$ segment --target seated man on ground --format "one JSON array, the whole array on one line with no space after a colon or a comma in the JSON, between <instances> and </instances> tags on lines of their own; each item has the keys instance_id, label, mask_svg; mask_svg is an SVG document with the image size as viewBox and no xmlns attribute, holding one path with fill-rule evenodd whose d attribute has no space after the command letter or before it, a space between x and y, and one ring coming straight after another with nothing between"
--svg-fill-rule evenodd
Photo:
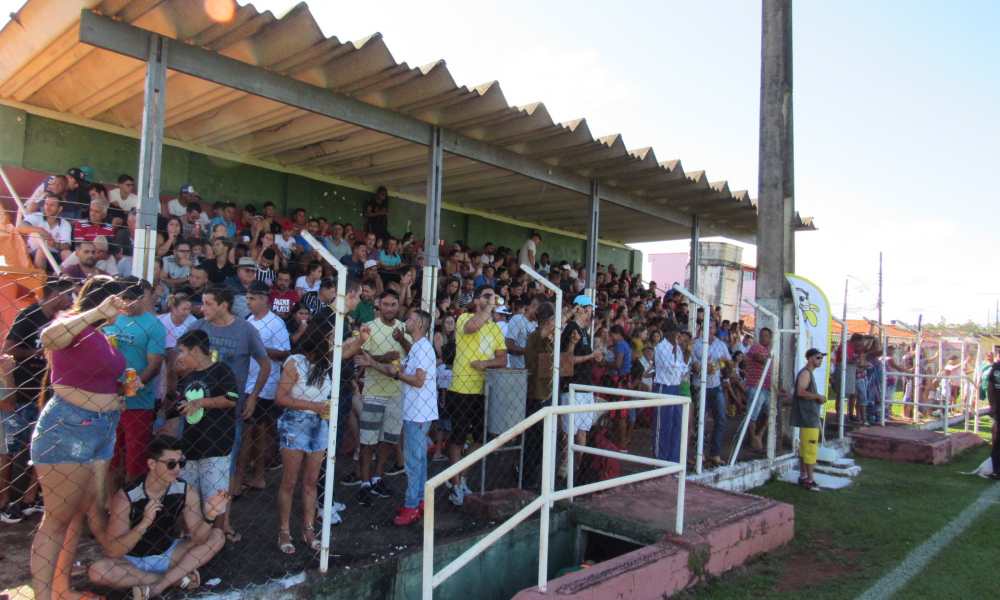
<instances>
[{"instance_id":1,"label":"seated man on ground","mask_svg":"<svg viewBox=\"0 0 1000 600\"><path fill-rule=\"evenodd\" d=\"M138 478L116 494L110 505L110 514L107 531L107 557L97 560L89 569L90 580L95 584L118 589L133 588L133 597L143 600L159 595L175 585L194 590L200 585L200 573L196 570L210 560L224 545L225 539L221 530L213 529L212 524L228 502L228 493L221 489L203 502L196 489L190 488L178 475L187 462L175 437L158 437L149 446L148 473ZM191 536L184 539L176 539L182 524Z\"/></svg>"}]
</instances>

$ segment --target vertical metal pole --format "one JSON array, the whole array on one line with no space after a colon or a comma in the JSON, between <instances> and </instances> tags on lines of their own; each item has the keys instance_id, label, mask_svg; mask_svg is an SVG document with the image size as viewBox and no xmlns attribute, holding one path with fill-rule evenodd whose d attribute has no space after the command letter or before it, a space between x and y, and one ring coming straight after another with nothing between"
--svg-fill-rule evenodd
<instances>
[{"instance_id":1,"label":"vertical metal pole","mask_svg":"<svg viewBox=\"0 0 1000 600\"><path fill-rule=\"evenodd\" d=\"M779 394L775 394L775 400L770 408L768 418L769 423L768 428L767 456L769 466L772 465L777 455L777 415L780 402ZM781 383L780 376L780 366L782 359L782 334L781 330L776 328L774 335L775 345L775 351L774 355L776 358L772 365L772 391L776 385L780 387ZM776 317L775 322L780 320Z\"/></svg>"},{"instance_id":2,"label":"vertical metal pole","mask_svg":"<svg viewBox=\"0 0 1000 600\"><path fill-rule=\"evenodd\" d=\"M981 363L982 359L982 341L977 338L977 352L976 356L974 381L976 385L972 393L972 397L974 400L974 411L973 415L974 421L974 434L979 435L979 391L981 387L982 367Z\"/></svg>"},{"instance_id":3,"label":"vertical metal pole","mask_svg":"<svg viewBox=\"0 0 1000 600\"><path fill-rule=\"evenodd\" d=\"M422 600L433 600L434 558L435 489L425 482L424 506L425 514L423 521L423 538L422 585Z\"/></svg>"},{"instance_id":4,"label":"vertical metal pole","mask_svg":"<svg viewBox=\"0 0 1000 600\"><path fill-rule=\"evenodd\" d=\"M576 432L575 419L575 414L571 413L564 416L568 419L568 423L567 460L567 489L573 489L574 485L575 461L575 450L576 446L575 441ZM575 390L572 383L569 388L568 397L568 406L575 406ZM574 501L571 496L570 501Z\"/></svg>"},{"instance_id":5,"label":"vertical metal pole","mask_svg":"<svg viewBox=\"0 0 1000 600\"><path fill-rule=\"evenodd\" d=\"M441 145L441 130L436 127L433 131L431 144L428 149L427 200L425 212L424 259L422 294L422 308L431 315L431 336L433 334L436 309L437 276L439 265L439 251L443 165L443 153Z\"/></svg>"},{"instance_id":6,"label":"vertical metal pole","mask_svg":"<svg viewBox=\"0 0 1000 600\"><path fill-rule=\"evenodd\" d=\"M679 535L683 535L684 523L684 513L686 486L686 471L688 444L689 410L689 403L686 405L682 404L682 424L682 431L683 441L681 445L679 457L679 464L684 468L677 474L678 480L675 532ZM738 452L738 447L734 454Z\"/></svg>"},{"instance_id":7,"label":"vertical metal pole","mask_svg":"<svg viewBox=\"0 0 1000 600\"><path fill-rule=\"evenodd\" d=\"M600 202L598 181L594 180L591 183L591 194L590 199L591 207L589 217L585 267L586 271L586 285L585 294L593 300L595 299L596 290L595 285L595 277L598 260L599 218Z\"/></svg>"},{"instance_id":8,"label":"vertical metal pole","mask_svg":"<svg viewBox=\"0 0 1000 600\"><path fill-rule=\"evenodd\" d=\"M689 275L688 288L696 297L699 293L699 272L698 268L701 259L700 246L700 218L696 215L692 217L691 244Z\"/></svg>"},{"instance_id":9,"label":"vertical metal pole","mask_svg":"<svg viewBox=\"0 0 1000 600\"><path fill-rule=\"evenodd\" d=\"M840 349L840 356L838 360L839 370L838 368L839 383L838 402L837 406L838 416L838 439L844 438L844 410L846 375L846 369L844 365L846 361L847 351L847 327L846 320L842 320L835 317L833 319L842 326L842 331Z\"/></svg>"},{"instance_id":10,"label":"vertical metal pole","mask_svg":"<svg viewBox=\"0 0 1000 600\"><path fill-rule=\"evenodd\" d=\"M914 367L913 390L914 392L913 423L918 423L919 421L921 407L917 405L921 402L921 396L920 391L922 387L919 376L921 373L921 367L920 363L921 359L922 323L922 313L918 318L918 327L916 344L915 348Z\"/></svg>"},{"instance_id":11,"label":"vertical metal pole","mask_svg":"<svg viewBox=\"0 0 1000 600\"><path fill-rule=\"evenodd\" d=\"M970 399L968 393L969 381L964 379L959 381L960 395L959 393L960 400L963 404L964 422L964 431L969 432L969 419ZM965 375L966 353L966 341L959 331L962 345L961 350L960 363L963 375Z\"/></svg>"},{"instance_id":12,"label":"vertical metal pole","mask_svg":"<svg viewBox=\"0 0 1000 600\"><path fill-rule=\"evenodd\" d=\"M540 529L538 575L538 587L540 592L546 592L547 586L548 564L548 540L549 536L550 498L553 488L552 484L554 455L553 457L554 439L553 421L558 421L557 417L550 412L543 418L543 446L542 469L541 496L543 500L540 512ZM556 315L557 320L560 315Z\"/></svg>"},{"instance_id":13,"label":"vertical metal pole","mask_svg":"<svg viewBox=\"0 0 1000 600\"><path fill-rule=\"evenodd\" d=\"M167 47L162 36L151 34L149 40L149 45L145 79L139 167L137 192L139 196L135 234L133 265L133 274L141 278L152 281L154 268L157 216L160 210L159 197L165 103L167 59Z\"/></svg>"}]
</instances>

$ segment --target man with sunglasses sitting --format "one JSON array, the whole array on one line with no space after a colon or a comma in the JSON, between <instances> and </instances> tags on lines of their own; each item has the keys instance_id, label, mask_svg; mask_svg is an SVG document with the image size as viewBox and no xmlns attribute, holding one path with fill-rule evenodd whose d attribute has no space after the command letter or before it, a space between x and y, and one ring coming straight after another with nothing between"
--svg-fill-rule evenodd
<instances>
[{"instance_id":1,"label":"man with sunglasses sitting","mask_svg":"<svg viewBox=\"0 0 1000 600\"><path fill-rule=\"evenodd\" d=\"M90 580L95 584L118 589L133 588L133 597L143 600L159 595L175 585L191 590L200 586L200 575L197 569L206 563L225 545L223 532L211 526L228 502L228 493L221 488L203 502L197 491L189 487L179 475L186 462L176 438L157 437L150 443L148 463L149 471L119 491L111 502L106 541L107 557L97 560L89 569ZM190 533L190 537L179 539L182 527Z\"/></svg>"}]
</instances>

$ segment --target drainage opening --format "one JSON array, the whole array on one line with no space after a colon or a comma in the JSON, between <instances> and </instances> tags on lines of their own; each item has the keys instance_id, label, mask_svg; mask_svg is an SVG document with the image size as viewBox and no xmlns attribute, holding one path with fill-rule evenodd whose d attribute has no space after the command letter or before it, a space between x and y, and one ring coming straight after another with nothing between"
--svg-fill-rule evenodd
<instances>
[{"instance_id":1,"label":"drainage opening","mask_svg":"<svg viewBox=\"0 0 1000 600\"><path fill-rule=\"evenodd\" d=\"M645 545L623 537L587 529L581 528L580 532L578 556L581 564L595 564L609 560L639 549Z\"/></svg>"}]
</instances>

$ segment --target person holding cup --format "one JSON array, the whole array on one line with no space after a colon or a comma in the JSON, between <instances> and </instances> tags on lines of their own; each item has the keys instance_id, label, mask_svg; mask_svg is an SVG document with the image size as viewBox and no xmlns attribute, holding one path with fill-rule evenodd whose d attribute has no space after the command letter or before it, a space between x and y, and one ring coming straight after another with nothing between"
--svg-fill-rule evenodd
<instances>
[{"instance_id":1,"label":"person holding cup","mask_svg":"<svg viewBox=\"0 0 1000 600\"><path fill-rule=\"evenodd\" d=\"M317 486L328 444L331 388L332 350L331 340L319 323L310 321L297 346L296 353L288 357L284 362L276 393L276 403L287 410L278 420L278 427L283 468L277 502L279 525L279 548L283 553L292 554L295 550L290 532L290 517L292 498L301 471L302 482L303 523L301 540L313 550L321 550L321 543L313 529L316 520Z\"/></svg>"}]
</instances>

